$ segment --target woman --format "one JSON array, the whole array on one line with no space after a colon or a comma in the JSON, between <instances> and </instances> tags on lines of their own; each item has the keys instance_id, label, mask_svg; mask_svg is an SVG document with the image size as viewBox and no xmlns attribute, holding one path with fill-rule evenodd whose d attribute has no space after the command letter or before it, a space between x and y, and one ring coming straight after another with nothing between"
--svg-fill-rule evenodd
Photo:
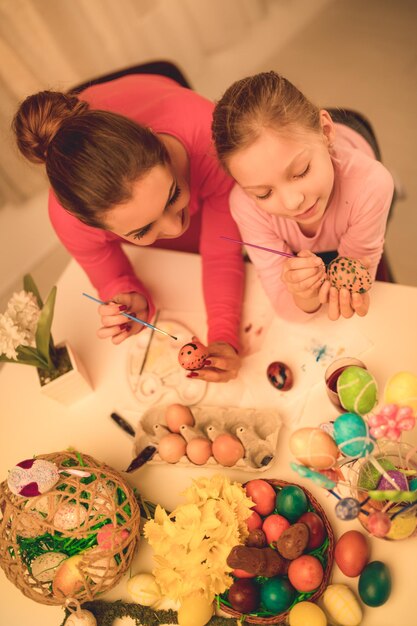
<instances>
[{"instance_id":1,"label":"woman","mask_svg":"<svg viewBox=\"0 0 417 626\"><path fill-rule=\"evenodd\" d=\"M220 234L237 238L238 231L229 211L229 195L233 182L219 167L211 142L210 129L213 106L211 102L167 78L154 75L131 75L88 88L78 96L46 91L28 97L21 105L14 118L13 127L20 152L32 162L45 164L50 184L49 213L52 224L61 241L84 269L106 305L98 307L102 323L97 336L111 339L116 345L142 329L141 325L128 323L122 312L129 312L145 320L151 320L155 310L150 293L135 272L121 246L125 242L140 246L153 246L201 253L202 259L202 280L207 313L209 356L206 365L196 376L207 381L226 381L236 376L240 365L238 336L244 275L241 252L220 239Z\"/></svg>"}]
</instances>

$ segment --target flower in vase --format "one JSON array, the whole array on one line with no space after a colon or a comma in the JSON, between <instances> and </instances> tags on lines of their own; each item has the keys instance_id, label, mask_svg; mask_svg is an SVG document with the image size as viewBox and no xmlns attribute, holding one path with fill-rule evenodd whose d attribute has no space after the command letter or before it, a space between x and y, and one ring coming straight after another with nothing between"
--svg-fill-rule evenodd
<instances>
[{"instance_id":1,"label":"flower in vase","mask_svg":"<svg viewBox=\"0 0 417 626\"><path fill-rule=\"evenodd\" d=\"M5 313L0 315L0 361L20 363L35 366L40 371L46 372L52 379L59 369L62 374L62 365L60 361L60 354L54 345L51 335L51 327L56 295L56 286L52 289L45 303L43 303L35 283L30 275L25 275L23 281L24 290L14 293L8 303Z\"/></svg>"}]
</instances>

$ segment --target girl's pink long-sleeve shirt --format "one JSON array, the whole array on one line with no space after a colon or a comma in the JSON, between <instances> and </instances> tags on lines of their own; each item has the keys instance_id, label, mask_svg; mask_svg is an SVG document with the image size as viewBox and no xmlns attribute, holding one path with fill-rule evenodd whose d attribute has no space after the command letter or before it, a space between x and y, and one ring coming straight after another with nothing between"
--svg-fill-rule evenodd
<instances>
[{"instance_id":1,"label":"girl's pink long-sleeve shirt","mask_svg":"<svg viewBox=\"0 0 417 626\"><path fill-rule=\"evenodd\" d=\"M244 269L240 247L231 245L219 237L223 235L236 239L240 235L230 213L229 196L234 182L223 171L217 161L211 138L211 123L213 103L189 89L183 88L169 78L153 75L133 75L90 87L80 95L80 99L87 101L93 109L107 110L126 116L158 133L168 134L179 140L187 152L190 168L190 227L180 238L156 241L156 247L201 253L202 259L202 281L207 314L208 342L224 341L238 348L239 328L244 278ZM62 243L83 268L102 299L108 301L118 293L134 291L144 295L148 301L151 318L155 310L151 295L136 273L121 246L126 241L114 233L86 225L64 210L51 190L49 198L49 213L51 222ZM188 279L179 275L178 280Z\"/></svg>"},{"instance_id":2,"label":"girl's pink long-sleeve shirt","mask_svg":"<svg viewBox=\"0 0 417 626\"><path fill-rule=\"evenodd\" d=\"M315 235L311 236L304 235L295 221L266 213L240 187L235 186L229 198L232 214L238 225L243 241L283 251L296 253L304 249L321 252L337 250L339 255L360 259L367 257L370 261L369 271L374 279L379 261L382 255L387 218L392 199L394 187L392 176L384 166L376 160L372 150L364 138L355 131L344 125L336 124L337 132L332 159L334 170L334 185L329 203L321 223ZM311 314L305 313L296 306L281 277L285 257L248 247L247 251L256 268L260 280L277 313L282 317L294 321L304 321L311 318Z\"/></svg>"}]
</instances>

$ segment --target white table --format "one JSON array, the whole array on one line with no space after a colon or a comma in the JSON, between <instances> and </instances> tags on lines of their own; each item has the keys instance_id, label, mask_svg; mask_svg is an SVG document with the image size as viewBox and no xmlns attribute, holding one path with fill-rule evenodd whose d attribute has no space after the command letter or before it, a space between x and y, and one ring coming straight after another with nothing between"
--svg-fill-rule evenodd
<instances>
[{"instance_id":1,"label":"white table","mask_svg":"<svg viewBox=\"0 0 417 626\"><path fill-rule=\"evenodd\" d=\"M96 306L80 295L82 291L94 294L83 271L72 261L58 282L58 294L53 329L55 342L67 339L83 361L92 379L95 392L69 409L40 394L35 368L12 364L4 366L0 373L1 448L0 463L0 480L6 479L7 471L17 462L37 454L58 451L72 446L120 470L125 469L132 457L132 440L114 425L108 415L115 410L122 414L129 410L143 410L129 389L126 376L126 363L129 341L115 348L110 342L98 340L95 334L98 320ZM400 370L417 371L417 288L378 283L373 287L371 310L366 317L330 323L321 315L307 325L303 332L319 333L340 331L341 335L358 333L370 339L371 347L361 356L381 387L390 376ZM205 340L205 318L200 280L200 260L198 256L150 249L129 248L129 254L134 263L141 266L141 275L154 294L157 306L188 326ZM378 608L365 608L363 626L416 625L413 597L417 591L415 564L417 553L417 539L395 542L371 538L371 560L381 560L390 566L393 582L392 594L385 606ZM335 500L323 490L298 477L289 467L288 438L293 427L312 426L336 418L337 412L327 399L323 377L293 409L285 404L281 408L288 427L281 430L276 461L262 476L279 478L304 484L324 506L337 537L349 529L363 530L358 521L342 522L336 518L334 511ZM175 466L145 466L129 476L129 481L148 499L170 509L180 502L180 492L190 484L191 477L206 475L209 470L201 468L181 469ZM0 623L9 626L58 626L63 618L62 609L38 604L28 599L9 582L2 571L0 577ZM268 332L268 351L275 333L281 332L284 322L273 316L251 264L247 264L247 283L244 318L261 323L271 321ZM224 385L210 385L202 404L215 405L249 406L252 397L245 392L244 377ZM134 573L152 568L151 551L143 539L132 569ZM266 406L280 405L280 394L271 388L266 379L258 391L260 404ZM346 578L335 564L331 581L347 583L357 594L357 579ZM108 599L128 599L125 579L107 595ZM241 471L223 469L229 477L243 482L254 475ZM416 429L403 439L417 445ZM264 345L256 358L262 359ZM278 353L275 360L285 360ZM291 417L299 420L292 426Z\"/></svg>"}]
</instances>

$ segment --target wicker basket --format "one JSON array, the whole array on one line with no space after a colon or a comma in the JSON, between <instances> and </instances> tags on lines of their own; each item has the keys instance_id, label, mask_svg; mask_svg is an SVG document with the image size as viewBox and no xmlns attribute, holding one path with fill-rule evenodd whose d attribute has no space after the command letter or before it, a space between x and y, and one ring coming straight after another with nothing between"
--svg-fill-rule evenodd
<instances>
[{"instance_id":1,"label":"wicker basket","mask_svg":"<svg viewBox=\"0 0 417 626\"><path fill-rule=\"evenodd\" d=\"M26 596L40 603L51 605L64 604L66 597L71 596L81 601L90 600L98 594L107 591L116 585L131 564L139 538L140 511L134 493L118 472L84 454L65 451L56 453L39 455L35 458L53 462L61 472L57 484L41 496L29 498L11 493L6 481L0 484L0 564L9 580ZM68 593L56 588L55 583L59 570L67 561L62 561L52 581L36 578L32 570L33 559L51 551L57 551L67 557L77 556L75 567L78 571L79 583ZM85 519L75 528L64 530L56 525L56 512L68 503L73 503L84 512ZM115 534L107 540L110 545L98 544L98 531L106 524L112 524L112 533L124 531L123 539L117 542ZM87 479L66 472L67 469L81 469L91 474Z\"/></svg>"},{"instance_id":2,"label":"wicker basket","mask_svg":"<svg viewBox=\"0 0 417 626\"><path fill-rule=\"evenodd\" d=\"M291 485L295 485L304 491L311 507L308 509L317 513L321 517L327 533L328 543L326 554L326 564L322 581L319 587L311 594L299 593L296 599L291 606L302 600L314 601L318 599L323 593L328 584L333 564L334 550L335 543L333 530L322 507L310 492L301 485L281 480L271 479L262 479L269 483L276 489ZM290 609L284 612L268 617L261 617L255 614L243 615L226 604L223 597L219 596L220 605L220 609L225 613L236 618L240 618L244 617L244 622L258 624L276 624L284 622L288 617Z\"/></svg>"}]
</instances>

